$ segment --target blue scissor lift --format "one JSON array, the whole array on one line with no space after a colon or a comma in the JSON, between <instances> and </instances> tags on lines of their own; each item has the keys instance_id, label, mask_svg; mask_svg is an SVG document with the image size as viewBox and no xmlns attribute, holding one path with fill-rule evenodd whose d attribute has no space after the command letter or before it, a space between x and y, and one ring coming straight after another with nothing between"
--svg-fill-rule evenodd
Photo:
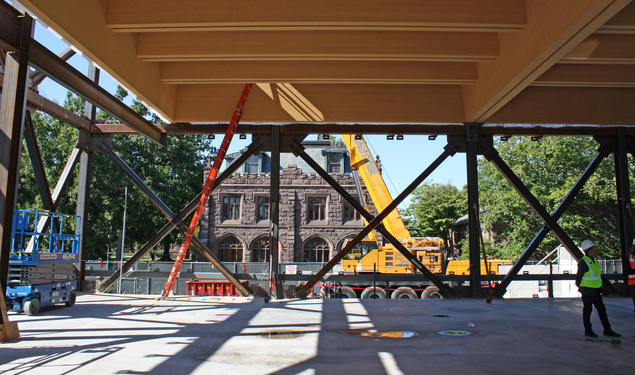
<instances>
[{"instance_id":1,"label":"blue scissor lift","mask_svg":"<svg viewBox=\"0 0 635 375\"><path fill-rule=\"evenodd\" d=\"M77 270L74 264L79 262L78 254L79 246L80 220L79 216L36 210L15 210L13 217L13 226L7 291L6 295L8 308L15 311L24 312L28 315L34 315L38 313L40 308L52 306L58 303L65 303L67 307L75 304L77 285ZM38 227L39 222L46 223L45 228L39 232Z\"/></svg>"}]
</instances>

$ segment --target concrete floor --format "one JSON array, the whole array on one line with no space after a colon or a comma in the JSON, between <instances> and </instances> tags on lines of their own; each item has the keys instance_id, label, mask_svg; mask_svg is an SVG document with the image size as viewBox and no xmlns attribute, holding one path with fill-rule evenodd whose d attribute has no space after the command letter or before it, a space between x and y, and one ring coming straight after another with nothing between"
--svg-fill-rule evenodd
<instances>
[{"instance_id":1,"label":"concrete floor","mask_svg":"<svg viewBox=\"0 0 635 375\"><path fill-rule=\"evenodd\" d=\"M222 297L181 297L168 301L156 301L151 297L84 294L73 308L60 307L43 311L37 316L29 317L22 314L10 314L10 320L19 322L21 337L18 341L0 344L0 374L6 374L276 374L538 374L632 374L635 363L635 319L631 300L624 298L604 298L613 327L623 335L621 344L586 341L583 335L580 300L572 299L497 300L488 305L482 300L367 300L345 299L290 301L264 303L262 299ZM348 333L352 330L413 331L419 335L411 338L373 338ZM473 334L466 336L443 336L437 333L443 330L468 330ZM597 333L603 333L595 310L592 319ZM287 332L272 336L266 332Z\"/></svg>"}]
</instances>

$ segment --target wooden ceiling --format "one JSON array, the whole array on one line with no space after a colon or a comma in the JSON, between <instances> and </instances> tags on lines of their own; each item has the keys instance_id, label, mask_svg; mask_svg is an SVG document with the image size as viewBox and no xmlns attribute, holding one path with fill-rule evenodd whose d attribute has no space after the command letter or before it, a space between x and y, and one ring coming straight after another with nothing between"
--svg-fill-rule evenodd
<instances>
[{"instance_id":1,"label":"wooden ceiling","mask_svg":"<svg viewBox=\"0 0 635 375\"><path fill-rule=\"evenodd\" d=\"M21 0L28 9L171 122L207 122L228 121L245 82L258 83L248 99L243 120L255 122L284 122L288 121L449 123L454 122L595 124L635 124L635 5L629 0L294 0L285 1L175 0Z\"/></svg>"}]
</instances>

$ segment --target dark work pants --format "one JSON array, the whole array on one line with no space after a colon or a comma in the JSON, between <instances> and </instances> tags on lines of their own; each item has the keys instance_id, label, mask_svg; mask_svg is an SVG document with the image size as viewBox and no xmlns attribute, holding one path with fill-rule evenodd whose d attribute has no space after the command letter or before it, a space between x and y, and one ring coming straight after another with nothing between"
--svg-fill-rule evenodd
<instances>
[{"instance_id":1,"label":"dark work pants","mask_svg":"<svg viewBox=\"0 0 635 375\"><path fill-rule=\"evenodd\" d=\"M611 330L611 328L599 288L592 288L582 287L581 289L583 305L583 322L585 330L587 331L591 330L592 325L590 319L593 304L596 308L605 331Z\"/></svg>"}]
</instances>

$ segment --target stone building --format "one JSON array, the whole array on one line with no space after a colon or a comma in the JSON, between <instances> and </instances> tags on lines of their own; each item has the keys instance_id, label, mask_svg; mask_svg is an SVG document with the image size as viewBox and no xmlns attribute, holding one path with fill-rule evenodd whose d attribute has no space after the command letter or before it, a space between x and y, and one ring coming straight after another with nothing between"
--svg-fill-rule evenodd
<instances>
[{"instance_id":1,"label":"stone building","mask_svg":"<svg viewBox=\"0 0 635 375\"><path fill-rule=\"evenodd\" d=\"M281 153L279 238L280 262L324 262L341 250L346 239L352 238L365 227L361 215L302 160L289 153ZM239 171L224 181L213 193L201 219L201 230L199 237L223 262L268 262L270 249L269 197L271 164L270 153L263 152L249 158ZM349 156L345 147L334 147L327 141L306 141L302 143L307 153L328 172L345 189L354 197L358 195L351 169ZM364 198L370 206L370 213L377 214L362 183ZM235 160L242 153L235 153L226 156L227 163ZM209 164L205 170L205 177L209 169Z\"/></svg>"}]
</instances>

